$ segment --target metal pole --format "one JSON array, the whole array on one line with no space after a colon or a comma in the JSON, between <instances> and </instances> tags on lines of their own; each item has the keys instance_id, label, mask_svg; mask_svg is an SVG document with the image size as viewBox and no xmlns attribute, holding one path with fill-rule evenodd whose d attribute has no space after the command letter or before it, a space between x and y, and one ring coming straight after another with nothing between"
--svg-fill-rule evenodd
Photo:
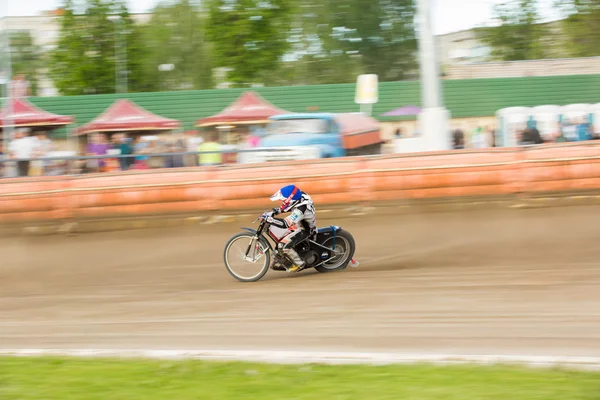
<instances>
[{"instance_id":1,"label":"metal pole","mask_svg":"<svg viewBox=\"0 0 600 400\"><path fill-rule=\"evenodd\" d=\"M127 57L127 50L126 29L125 21L126 20L122 19L121 20L123 24L123 29L121 30L121 34L123 41L123 66L124 68L122 69L124 74L124 93L128 93L128 78Z\"/></svg>"},{"instance_id":2,"label":"metal pole","mask_svg":"<svg viewBox=\"0 0 600 400\"><path fill-rule=\"evenodd\" d=\"M9 142L12 136L13 129L12 110L12 91L10 88L10 83L12 80L12 68L11 55L10 34L9 30L5 28L2 33L3 45L2 47L6 54L5 63L6 65L2 67L6 73L6 81L4 82L3 109L3 115L2 119L3 125L3 150L4 158L8 157L8 148ZM8 171L5 168L5 176Z\"/></svg>"},{"instance_id":3,"label":"metal pole","mask_svg":"<svg viewBox=\"0 0 600 400\"><path fill-rule=\"evenodd\" d=\"M441 84L439 74L439 68L436 55L436 48L431 19L431 0L417 0L417 6L419 50L421 94L423 108L418 118L421 142L421 151L428 151L447 150L451 149L451 145L449 127L450 113L443 105Z\"/></svg>"},{"instance_id":4,"label":"metal pole","mask_svg":"<svg viewBox=\"0 0 600 400\"><path fill-rule=\"evenodd\" d=\"M120 66L118 60L118 44L117 29L117 25L114 19L113 21L114 26L115 48L115 93L120 93L119 76L119 72Z\"/></svg>"},{"instance_id":5,"label":"metal pole","mask_svg":"<svg viewBox=\"0 0 600 400\"><path fill-rule=\"evenodd\" d=\"M421 83L423 108L437 108L442 107L442 101L441 88L439 76L439 69L436 57L435 41L431 24L430 0L418 0L417 3L419 39L419 50Z\"/></svg>"},{"instance_id":6,"label":"metal pole","mask_svg":"<svg viewBox=\"0 0 600 400\"><path fill-rule=\"evenodd\" d=\"M127 46L125 33L126 29L125 20L118 15L114 15L107 18L114 23L115 49L115 93L127 93L128 89L127 53L126 50L126 46ZM122 22L123 26L119 35L117 28L117 24ZM123 54L119 58L119 46L121 39L123 42L121 46ZM124 85L122 80L124 77Z\"/></svg>"}]
</instances>

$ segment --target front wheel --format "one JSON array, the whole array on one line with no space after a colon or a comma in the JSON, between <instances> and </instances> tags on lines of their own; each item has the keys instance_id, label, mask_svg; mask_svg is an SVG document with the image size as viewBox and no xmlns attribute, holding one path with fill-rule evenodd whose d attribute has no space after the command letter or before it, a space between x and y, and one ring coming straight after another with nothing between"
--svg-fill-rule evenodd
<instances>
[{"instance_id":1,"label":"front wheel","mask_svg":"<svg viewBox=\"0 0 600 400\"><path fill-rule=\"evenodd\" d=\"M225 246L224 253L224 262L228 272L236 279L243 282L254 282L259 280L265 275L269 268L270 264L270 253L268 245L264 243L264 239L249 233L241 233L232 237Z\"/></svg>"},{"instance_id":2,"label":"front wheel","mask_svg":"<svg viewBox=\"0 0 600 400\"><path fill-rule=\"evenodd\" d=\"M353 258L355 250L355 242L352 235L348 232L343 230L335 233L335 237L328 237L321 245L333 249L336 253L332 258L325 263L314 268L319 272L324 273L344 269Z\"/></svg>"}]
</instances>

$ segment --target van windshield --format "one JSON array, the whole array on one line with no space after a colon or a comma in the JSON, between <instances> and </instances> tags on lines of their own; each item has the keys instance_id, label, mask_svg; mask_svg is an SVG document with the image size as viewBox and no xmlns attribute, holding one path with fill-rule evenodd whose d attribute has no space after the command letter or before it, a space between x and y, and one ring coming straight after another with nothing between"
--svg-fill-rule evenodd
<instances>
[{"instance_id":1,"label":"van windshield","mask_svg":"<svg viewBox=\"0 0 600 400\"><path fill-rule=\"evenodd\" d=\"M267 133L270 135L278 134L299 133L326 133L330 132L330 123L327 119L311 118L306 119L297 119L275 120L268 125Z\"/></svg>"}]
</instances>

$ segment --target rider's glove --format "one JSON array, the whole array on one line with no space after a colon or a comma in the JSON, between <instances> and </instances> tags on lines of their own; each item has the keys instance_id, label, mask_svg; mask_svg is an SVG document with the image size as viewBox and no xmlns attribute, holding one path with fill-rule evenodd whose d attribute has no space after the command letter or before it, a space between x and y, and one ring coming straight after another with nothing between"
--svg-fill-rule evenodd
<instances>
[{"instance_id":1,"label":"rider's glove","mask_svg":"<svg viewBox=\"0 0 600 400\"><path fill-rule=\"evenodd\" d=\"M270 223L273 221L272 215L273 217L273 212L264 212L261 216L261 218L265 220Z\"/></svg>"},{"instance_id":2,"label":"rider's glove","mask_svg":"<svg viewBox=\"0 0 600 400\"><path fill-rule=\"evenodd\" d=\"M275 216L276 215L277 215L282 211L278 208L273 208L273 211L272 209L271 215Z\"/></svg>"}]
</instances>

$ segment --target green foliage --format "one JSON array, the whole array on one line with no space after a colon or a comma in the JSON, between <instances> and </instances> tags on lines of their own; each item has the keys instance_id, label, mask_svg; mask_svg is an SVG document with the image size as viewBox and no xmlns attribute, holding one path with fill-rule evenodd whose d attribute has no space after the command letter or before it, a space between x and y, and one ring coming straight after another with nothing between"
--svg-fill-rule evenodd
<instances>
[{"instance_id":1,"label":"green foliage","mask_svg":"<svg viewBox=\"0 0 600 400\"><path fill-rule=\"evenodd\" d=\"M328 14L331 10L327 3L314 0L304 0L300 6L295 8L292 22L292 26L287 39L291 46L279 71L270 77L273 82L267 81L269 83L283 85L341 83L353 82L363 69L359 54L348 54L344 49L336 48L337 43L331 36L331 28Z\"/></svg>"},{"instance_id":2,"label":"green foliage","mask_svg":"<svg viewBox=\"0 0 600 400\"><path fill-rule=\"evenodd\" d=\"M33 42L33 38L29 32L26 31L22 32L13 32L9 35L10 41L11 57L12 75L24 75L29 82L32 95L37 95L38 81L38 71L42 66L42 56L41 49Z\"/></svg>"},{"instance_id":3,"label":"green foliage","mask_svg":"<svg viewBox=\"0 0 600 400\"><path fill-rule=\"evenodd\" d=\"M51 76L62 95L112 93L116 92L115 65L127 57L128 92L214 88L213 71L217 66L228 70L226 79L236 87L248 87L254 84L283 85L336 83L353 82L359 73L376 73L382 81L403 80L416 69L415 56L417 46L414 29L414 0L333 0L326 2L311 0L296 2L289 0L208 0L205 10L192 4L192 0L161 3L153 10L151 20L145 24L133 24L123 0L65 0L58 45L51 55ZM173 64L173 70L159 71L161 64ZM112 15L120 15L122 19L116 23L108 19Z\"/></svg>"},{"instance_id":4,"label":"green foliage","mask_svg":"<svg viewBox=\"0 0 600 400\"><path fill-rule=\"evenodd\" d=\"M564 47L568 55L572 57L579 57L600 56L600 0L560 0L557 5L561 8L567 17L562 21L562 29L564 37Z\"/></svg>"},{"instance_id":5,"label":"green foliage","mask_svg":"<svg viewBox=\"0 0 600 400\"><path fill-rule=\"evenodd\" d=\"M332 0L325 2L314 0L305 0L297 10L292 31L289 36L293 51L294 59L287 68L286 84L293 83L312 84L353 82L359 73L378 73L380 81L389 81L406 79L408 73L415 71L415 55L417 48L414 26L415 8L413 0L377 0L368 2L361 0Z\"/></svg>"},{"instance_id":6,"label":"green foliage","mask_svg":"<svg viewBox=\"0 0 600 400\"><path fill-rule=\"evenodd\" d=\"M495 16L500 23L498 27L483 28L478 32L482 41L492 48L492 57L497 60L506 61L528 60L545 58L547 53L546 42L549 32L545 25L541 24L537 0L509 0L503 3L496 4L494 8Z\"/></svg>"},{"instance_id":7,"label":"green foliage","mask_svg":"<svg viewBox=\"0 0 600 400\"><path fill-rule=\"evenodd\" d=\"M72 0L67 0L63 6L63 13L60 19L61 26L59 39L56 48L51 54L51 65L50 74L60 94L67 95L83 94L85 87L80 68L76 68L77 64L84 58L84 46L82 37L77 34L77 23L75 15L74 5Z\"/></svg>"},{"instance_id":8,"label":"green foliage","mask_svg":"<svg viewBox=\"0 0 600 400\"><path fill-rule=\"evenodd\" d=\"M282 57L291 45L287 40L291 25L292 11L292 0L211 0L209 4L209 13L207 29L208 37L213 47L213 55L217 66L229 68L228 80L238 87L247 87L255 83L262 83L264 77L271 73L279 67Z\"/></svg>"},{"instance_id":9,"label":"green foliage","mask_svg":"<svg viewBox=\"0 0 600 400\"><path fill-rule=\"evenodd\" d=\"M140 74L141 66L141 53L138 30L134 25L127 11L126 5L119 0L86 0L81 4L73 0L65 0L64 13L61 17L61 29L57 48L51 53L51 75L60 93L65 95L115 93L116 81L115 75L116 65L127 58L127 77L130 81L131 91L135 91L143 85L143 78ZM119 15L122 19L115 21L108 19L114 15ZM115 40L120 50L126 50L126 53L115 49Z\"/></svg>"},{"instance_id":10,"label":"green foliage","mask_svg":"<svg viewBox=\"0 0 600 400\"><path fill-rule=\"evenodd\" d=\"M210 48L206 41L204 22L201 11L187 0L181 0L176 3L160 4L153 10L152 17L149 23L141 27L146 52L143 67L147 85L145 89L155 91L185 89L205 89L213 87L212 70L212 60L210 54ZM164 64L173 64L174 68L170 71L159 71L159 66Z\"/></svg>"},{"instance_id":11,"label":"green foliage","mask_svg":"<svg viewBox=\"0 0 600 400\"><path fill-rule=\"evenodd\" d=\"M120 46L116 56L121 64L126 60L127 71L122 73L123 80L127 78L127 91L131 92L148 91L147 78L144 72L146 61L147 48L142 35L142 26L136 24L129 13L125 3L121 3L115 2L121 21L111 23L116 30L114 33Z\"/></svg>"},{"instance_id":12,"label":"green foliage","mask_svg":"<svg viewBox=\"0 0 600 400\"><path fill-rule=\"evenodd\" d=\"M415 54L417 47L413 22L415 13L414 0L332 0L326 3L328 11L321 22L325 23L325 17L329 22L329 30L322 30L321 38L324 43L325 49L330 52L341 51L348 55L356 55L360 58L364 73L374 73L379 75L380 81L405 79L406 73L415 68Z\"/></svg>"}]
</instances>

